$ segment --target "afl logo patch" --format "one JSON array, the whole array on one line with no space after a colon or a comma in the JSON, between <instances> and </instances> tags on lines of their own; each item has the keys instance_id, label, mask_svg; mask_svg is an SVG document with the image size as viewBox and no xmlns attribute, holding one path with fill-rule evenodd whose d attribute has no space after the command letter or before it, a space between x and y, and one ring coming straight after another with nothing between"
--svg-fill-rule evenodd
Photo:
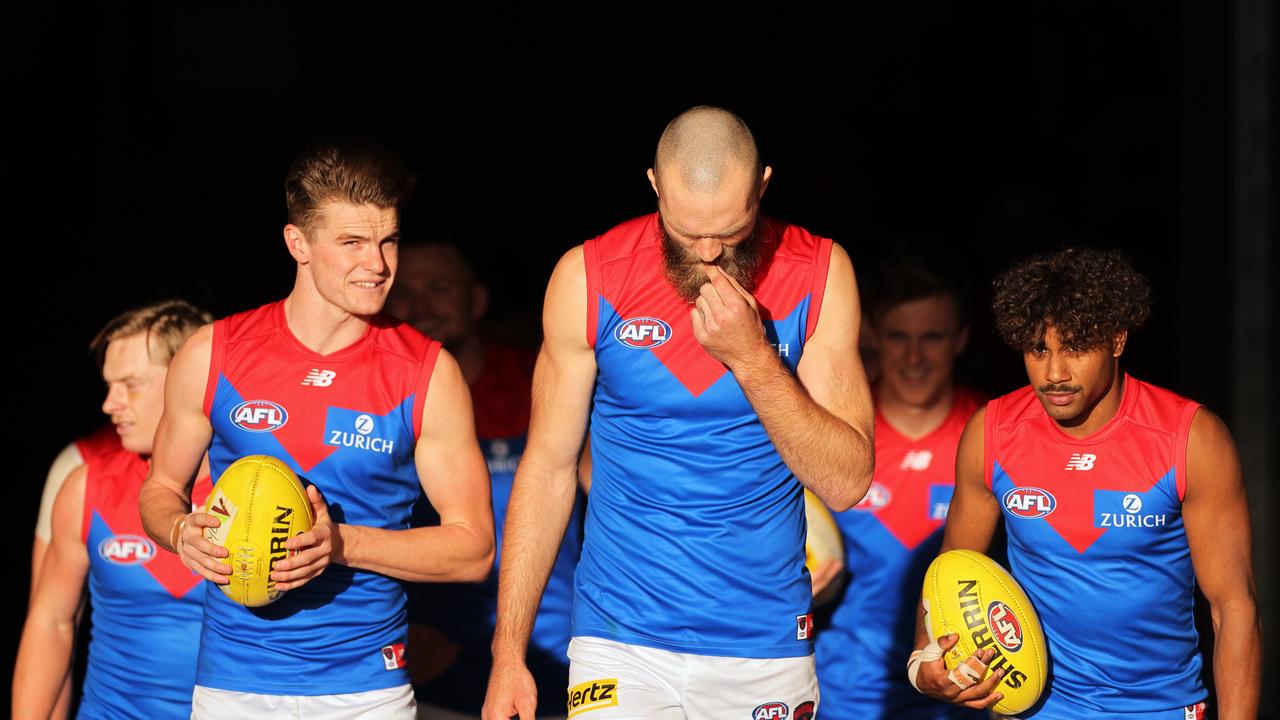
<instances>
[{"instance_id":1,"label":"afl logo patch","mask_svg":"<svg viewBox=\"0 0 1280 720\"><path fill-rule=\"evenodd\" d=\"M649 317L641 317L625 320L615 331L615 339L626 346L638 349L651 349L664 344L671 338L672 332L670 325L660 319Z\"/></svg>"},{"instance_id":2,"label":"afl logo patch","mask_svg":"<svg viewBox=\"0 0 1280 720\"><path fill-rule=\"evenodd\" d=\"M1019 651L1023 643L1021 627L1015 615L1005 603L1000 601L994 601L989 604L987 611L987 621L995 639L1004 649L1013 652Z\"/></svg>"},{"instance_id":3,"label":"afl logo patch","mask_svg":"<svg viewBox=\"0 0 1280 720\"><path fill-rule=\"evenodd\" d=\"M1021 487L1008 490L1002 498L1002 505L1014 516L1027 519L1032 519L1044 517L1052 513L1056 506L1056 500L1053 495L1046 491L1035 487Z\"/></svg>"},{"instance_id":4,"label":"afl logo patch","mask_svg":"<svg viewBox=\"0 0 1280 720\"><path fill-rule=\"evenodd\" d=\"M282 406L274 402L263 400L253 400L240 403L233 408L230 413L231 422L240 429L250 432L272 432L285 425L288 419L288 414Z\"/></svg>"},{"instance_id":5,"label":"afl logo patch","mask_svg":"<svg viewBox=\"0 0 1280 720\"><path fill-rule=\"evenodd\" d=\"M98 547L98 554L103 559L116 565L137 565L146 563L156 555L156 549L152 541L147 538L133 535L116 535L103 540Z\"/></svg>"},{"instance_id":6,"label":"afl logo patch","mask_svg":"<svg viewBox=\"0 0 1280 720\"><path fill-rule=\"evenodd\" d=\"M873 482L864 497L854 508L858 510L871 511L878 510L888 505L892 498L892 494L887 487L877 482Z\"/></svg>"}]
</instances>

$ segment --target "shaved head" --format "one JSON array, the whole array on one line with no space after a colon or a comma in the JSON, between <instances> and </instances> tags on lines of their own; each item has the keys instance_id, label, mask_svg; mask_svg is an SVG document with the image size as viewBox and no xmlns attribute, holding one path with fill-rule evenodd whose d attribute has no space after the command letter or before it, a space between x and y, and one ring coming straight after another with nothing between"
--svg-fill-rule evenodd
<instances>
[{"instance_id":1,"label":"shaved head","mask_svg":"<svg viewBox=\"0 0 1280 720\"><path fill-rule=\"evenodd\" d=\"M683 112L668 124L660 139L654 161L654 172L660 182L669 182L678 178L683 188L700 193L713 192L720 189L727 176L734 172L749 171L759 181L762 169L754 137L744 121L732 112L714 106L698 106Z\"/></svg>"}]
</instances>

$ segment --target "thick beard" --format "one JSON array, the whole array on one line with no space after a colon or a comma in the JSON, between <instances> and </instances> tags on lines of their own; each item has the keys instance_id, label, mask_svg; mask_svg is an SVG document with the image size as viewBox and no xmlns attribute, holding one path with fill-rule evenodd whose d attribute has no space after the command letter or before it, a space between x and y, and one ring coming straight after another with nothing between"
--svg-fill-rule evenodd
<instances>
[{"instance_id":1,"label":"thick beard","mask_svg":"<svg viewBox=\"0 0 1280 720\"><path fill-rule=\"evenodd\" d=\"M713 263L705 263L697 255L670 238L659 214L657 226L662 243L665 275L680 296L688 302L694 302L699 295L701 287L709 281L704 268L708 265L718 266L748 292L753 292L762 264L765 235L767 231L767 221L759 217L749 236L735 247L723 247L720 255Z\"/></svg>"}]
</instances>

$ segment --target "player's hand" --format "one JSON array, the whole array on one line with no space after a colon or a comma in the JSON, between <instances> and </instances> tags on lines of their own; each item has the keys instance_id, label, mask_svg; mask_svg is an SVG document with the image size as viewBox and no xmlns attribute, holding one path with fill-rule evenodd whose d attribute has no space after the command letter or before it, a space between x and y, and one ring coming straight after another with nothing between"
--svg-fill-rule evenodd
<instances>
[{"instance_id":1,"label":"player's hand","mask_svg":"<svg viewBox=\"0 0 1280 720\"><path fill-rule=\"evenodd\" d=\"M204 528L218 528L222 522L216 517L202 512L192 512L179 521L176 550L182 563L206 579L221 585L229 584L232 567L220 559L228 557L229 553L226 549L207 540L203 534Z\"/></svg>"},{"instance_id":2,"label":"player's hand","mask_svg":"<svg viewBox=\"0 0 1280 720\"><path fill-rule=\"evenodd\" d=\"M829 587L840 575L844 567L843 563L835 558L826 558L810 573L813 597L817 597Z\"/></svg>"},{"instance_id":3,"label":"player's hand","mask_svg":"<svg viewBox=\"0 0 1280 720\"><path fill-rule=\"evenodd\" d=\"M537 687L531 674L523 662L504 663L494 660L482 713L482 720L508 720L513 717L518 717L522 720L535 720L537 705Z\"/></svg>"},{"instance_id":4,"label":"player's hand","mask_svg":"<svg viewBox=\"0 0 1280 720\"><path fill-rule=\"evenodd\" d=\"M995 690L1004 675L1004 668L999 668L992 672L982 681L963 689L950 679L949 672L943 659L921 663L916 679L918 688L922 693L943 701L976 709L987 709L1003 699L1003 694ZM987 648L975 652L966 663L975 660L979 661L983 668L995 657L995 649ZM959 640L959 636L953 633L938 638L938 645L945 652L951 649Z\"/></svg>"},{"instance_id":5,"label":"player's hand","mask_svg":"<svg viewBox=\"0 0 1280 720\"><path fill-rule=\"evenodd\" d=\"M287 591L302 586L322 573L331 562L340 562L342 555L342 545L337 526L332 520L322 495L316 486L308 484L306 491L312 506L315 522L312 528L291 538L285 543L285 547L292 554L275 564L275 569L271 574L272 581L276 583L276 590Z\"/></svg>"},{"instance_id":6,"label":"player's hand","mask_svg":"<svg viewBox=\"0 0 1280 720\"><path fill-rule=\"evenodd\" d=\"M700 294L691 310L691 320L695 338L711 356L733 370L745 360L768 346L755 298L716 265L705 266L708 282L701 286Z\"/></svg>"}]
</instances>

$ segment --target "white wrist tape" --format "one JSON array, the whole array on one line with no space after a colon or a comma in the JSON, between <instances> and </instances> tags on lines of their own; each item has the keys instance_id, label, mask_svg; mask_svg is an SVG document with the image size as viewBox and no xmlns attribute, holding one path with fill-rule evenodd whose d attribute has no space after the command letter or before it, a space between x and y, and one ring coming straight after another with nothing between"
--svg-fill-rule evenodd
<instances>
[{"instance_id":1,"label":"white wrist tape","mask_svg":"<svg viewBox=\"0 0 1280 720\"><path fill-rule=\"evenodd\" d=\"M934 637L930 622L930 607L927 599L922 599L922 604L924 611L924 627L930 639L929 643L923 648L912 652L909 658L907 672L910 684L918 691L917 680L920 664L935 661L943 657L943 652Z\"/></svg>"}]
</instances>

